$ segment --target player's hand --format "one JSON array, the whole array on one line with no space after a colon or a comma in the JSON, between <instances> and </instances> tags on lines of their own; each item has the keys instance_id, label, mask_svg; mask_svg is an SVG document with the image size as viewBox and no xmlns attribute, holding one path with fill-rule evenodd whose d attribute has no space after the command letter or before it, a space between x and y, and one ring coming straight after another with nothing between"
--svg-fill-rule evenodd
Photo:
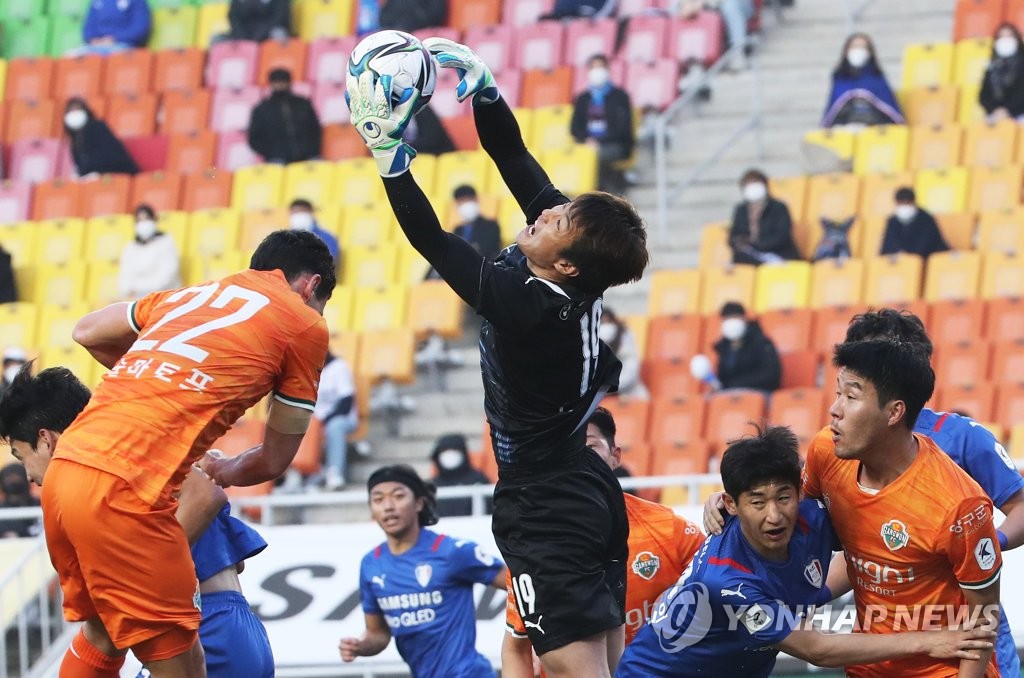
<instances>
[{"instance_id":1,"label":"player's hand","mask_svg":"<svg viewBox=\"0 0 1024 678\"><path fill-rule=\"evenodd\" d=\"M342 638L339 643L339 650L341 658L344 662L352 662L359 656L360 642L359 638Z\"/></svg>"},{"instance_id":2,"label":"player's hand","mask_svg":"<svg viewBox=\"0 0 1024 678\"><path fill-rule=\"evenodd\" d=\"M706 534L711 535L716 535L721 534L725 524L721 511L725 508L723 497L725 492L716 492L709 497L705 505L703 515L703 523Z\"/></svg>"},{"instance_id":3,"label":"player's hand","mask_svg":"<svg viewBox=\"0 0 1024 678\"><path fill-rule=\"evenodd\" d=\"M222 462L228 458L223 452L217 449L209 449L206 453L194 466L212 480L219 485L223 485L217 474L217 468Z\"/></svg>"},{"instance_id":4,"label":"player's hand","mask_svg":"<svg viewBox=\"0 0 1024 678\"><path fill-rule=\"evenodd\" d=\"M455 68L460 78L456 91L457 99L461 102L473 95L473 105L483 105L494 103L499 97L499 92L493 76L488 66L469 47L444 38L432 37L423 40L423 44L435 58L442 68Z\"/></svg>"},{"instance_id":5,"label":"player's hand","mask_svg":"<svg viewBox=\"0 0 1024 678\"><path fill-rule=\"evenodd\" d=\"M923 632L927 638L928 656L937 659L960 659L977 660L981 657L978 651L985 651L993 649L993 641L996 637L996 631L983 627L978 627L968 630L948 630Z\"/></svg>"},{"instance_id":6,"label":"player's hand","mask_svg":"<svg viewBox=\"0 0 1024 678\"><path fill-rule=\"evenodd\" d=\"M385 77L375 80L373 72L366 70L358 78L350 73L347 77L346 96L350 110L352 123L377 161L380 174L387 178L406 172L416 151L402 140L402 136L416 110L421 93L415 88L409 88L406 92L407 98L396 106L392 107L390 92L390 83Z\"/></svg>"}]
</instances>

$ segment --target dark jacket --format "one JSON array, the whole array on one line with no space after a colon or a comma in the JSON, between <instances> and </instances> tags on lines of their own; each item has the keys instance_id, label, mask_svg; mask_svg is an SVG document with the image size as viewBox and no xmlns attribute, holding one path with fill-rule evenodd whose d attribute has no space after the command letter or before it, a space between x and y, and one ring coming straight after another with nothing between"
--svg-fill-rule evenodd
<instances>
[{"instance_id":1,"label":"dark jacket","mask_svg":"<svg viewBox=\"0 0 1024 678\"><path fill-rule=\"evenodd\" d=\"M781 382L781 364L776 348L772 342L764 333L756 321L748 320L746 330L739 342L739 346L735 348L729 340L722 338L714 344L714 349L718 356L718 378L724 389L743 388L769 392L777 390Z\"/></svg>"},{"instance_id":2,"label":"dark jacket","mask_svg":"<svg viewBox=\"0 0 1024 678\"><path fill-rule=\"evenodd\" d=\"M446 24L447 6L446 0L387 0L380 9L379 18L379 24L381 29L394 29L409 32L413 32L424 28L442 26Z\"/></svg>"},{"instance_id":3,"label":"dark jacket","mask_svg":"<svg viewBox=\"0 0 1024 678\"><path fill-rule=\"evenodd\" d=\"M465 437L457 434L444 435L439 439L432 452L431 459L438 468L438 475L432 480L438 487L451 486L485 484L490 484L490 480L480 471L472 466L469 461L467 446ZM439 516L443 517L472 515L472 497L439 499L436 503ZM450 449L460 450L463 454L463 463L455 469L448 470L440 468L438 461L440 453ZM492 500L488 497L484 507L488 513L492 513Z\"/></svg>"},{"instance_id":4,"label":"dark jacket","mask_svg":"<svg viewBox=\"0 0 1024 678\"><path fill-rule=\"evenodd\" d=\"M290 33L291 0L231 0L228 15L230 27L230 39L237 40L263 41L270 38L271 31L276 28L281 28Z\"/></svg>"},{"instance_id":5,"label":"dark jacket","mask_svg":"<svg viewBox=\"0 0 1024 678\"><path fill-rule=\"evenodd\" d=\"M632 119L632 110L628 94L620 88L613 86L605 98L606 133L601 142L623 144L626 156L632 153L635 140ZM592 96L588 88L575 98L570 130L573 137L579 143L584 143L588 137L588 122Z\"/></svg>"},{"instance_id":6,"label":"dark jacket","mask_svg":"<svg viewBox=\"0 0 1024 678\"><path fill-rule=\"evenodd\" d=\"M14 275L11 254L0 246L0 303L16 302L18 298L16 279Z\"/></svg>"},{"instance_id":7,"label":"dark jacket","mask_svg":"<svg viewBox=\"0 0 1024 678\"><path fill-rule=\"evenodd\" d=\"M455 145L440 119L428 104L422 108L410 122L403 136L404 140L416 149L419 153L436 155L456 151Z\"/></svg>"},{"instance_id":8,"label":"dark jacket","mask_svg":"<svg viewBox=\"0 0 1024 678\"><path fill-rule=\"evenodd\" d=\"M591 17L611 16L615 9L617 3L613 0L556 0L550 16L554 18Z\"/></svg>"},{"instance_id":9,"label":"dark jacket","mask_svg":"<svg viewBox=\"0 0 1024 678\"><path fill-rule=\"evenodd\" d=\"M497 256L501 249L500 227L497 221L480 216L469 224L462 224L455 229L455 234L468 242L482 255L491 260Z\"/></svg>"},{"instance_id":10,"label":"dark jacket","mask_svg":"<svg viewBox=\"0 0 1024 678\"><path fill-rule=\"evenodd\" d=\"M880 253L881 255L895 254L901 252L927 257L934 253L946 251L950 249L943 236L935 219L930 213L918 208L917 212L912 220L905 224L894 216L890 216L887 222Z\"/></svg>"},{"instance_id":11,"label":"dark jacket","mask_svg":"<svg viewBox=\"0 0 1024 678\"><path fill-rule=\"evenodd\" d=\"M979 98L980 104L989 115L998 108L1006 108L1011 116L1015 118L1024 115L1024 54L1019 53L1008 59L995 59L990 63L985 72Z\"/></svg>"},{"instance_id":12,"label":"dark jacket","mask_svg":"<svg viewBox=\"0 0 1024 678\"><path fill-rule=\"evenodd\" d=\"M91 0L83 28L83 37L86 44L97 38L111 37L118 43L136 46L144 46L149 36L151 27L151 13L146 0L132 0L122 5L119 0Z\"/></svg>"},{"instance_id":13,"label":"dark jacket","mask_svg":"<svg viewBox=\"0 0 1024 678\"><path fill-rule=\"evenodd\" d=\"M770 252L784 259L793 260L801 258L793 238L791 216L785 203L769 196L761 216L758 238L748 244L760 252ZM750 226L747 202L740 202L735 208L729 235L729 244L733 251L733 262L739 264L754 264L761 263L737 249L737 245L750 237Z\"/></svg>"},{"instance_id":14,"label":"dark jacket","mask_svg":"<svg viewBox=\"0 0 1024 678\"><path fill-rule=\"evenodd\" d=\"M0 502L0 508L18 508L40 506L40 501L30 493L28 477L23 467L19 464L10 464L0 469L0 488L3 492L3 498ZM0 537L10 534L17 537L30 537L38 535L40 531L39 519L31 518L9 519L0 521Z\"/></svg>"},{"instance_id":15,"label":"dark jacket","mask_svg":"<svg viewBox=\"0 0 1024 678\"><path fill-rule=\"evenodd\" d=\"M267 161L288 162L306 161L318 157L321 152L322 129L316 113L309 99L287 92L273 94L259 103L252 111L248 132L248 140L250 147Z\"/></svg>"},{"instance_id":16,"label":"dark jacket","mask_svg":"<svg viewBox=\"0 0 1024 678\"><path fill-rule=\"evenodd\" d=\"M90 117L84 127L74 132L70 132L70 147L72 156L78 175L83 176L91 173L130 174L137 174L139 169L136 163L122 143L102 120Z\"/></svg>"}]
</instances>

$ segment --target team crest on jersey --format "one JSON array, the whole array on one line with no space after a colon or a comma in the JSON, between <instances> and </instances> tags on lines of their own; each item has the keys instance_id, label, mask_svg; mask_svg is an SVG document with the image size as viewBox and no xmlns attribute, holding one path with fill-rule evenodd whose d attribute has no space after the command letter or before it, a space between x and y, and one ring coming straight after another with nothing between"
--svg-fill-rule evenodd
<instances>
[{"instance_id":1,"label":"team crest on jersey","mask_svg":"<svg viewBox=\"0 0 1024 678\"><path fill-rule=\"evenodd\" d=\"M646 580L650 581L657 573L660 567L660 558L654 554L648 551L638 553L631 565L632 571L637 575Z\"/></svg>"},{"instance_id":2,"label":"team crest on jersey","mask_svg":"<svg viewBox=\"0 0 1024 678\"><path fill-rule=\"evenodd\" d=\"M422 563L417 565L414 571L417 582L419 583L421 587L426 588L430 581L432 574L432 568L430 564Z\"/></svg>"},{"instance_id":3,"label":"team crest on jersey","mask_svg":"<svg viewBox=\"0 0 1024 678\"><path fill-rule=\"evenodd\" d=\"M890 551L896 551L906 546L909 542L910 538L906 526L902 521L895 519L891 519L882 526L880 534L885 544Z\"/></svg>"},{"instance_id":4,"label":"team crest on jersey","mask_svg":"<svg viewBox=\"0 0 1024 678\"><path fill-rule=\"evenodd\" d=\"M823 569L819 559L815 558L808 564L804 567L804 575L806 580L815 588L821 588L823 581Z\"/></svg>"}]
</instances>

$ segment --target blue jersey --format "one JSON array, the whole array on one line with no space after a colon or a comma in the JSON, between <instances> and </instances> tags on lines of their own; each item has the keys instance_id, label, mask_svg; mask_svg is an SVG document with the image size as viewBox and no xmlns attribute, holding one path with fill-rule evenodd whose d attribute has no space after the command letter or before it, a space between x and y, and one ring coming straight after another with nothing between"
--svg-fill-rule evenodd
<instances>
[{"instance_id":1,"label":"blue jersey","mask_svg":"<svg viewBox=\"0 0 1024 678\"><path fill-rule=\"evenodd\" d=\"M238 519L230 515L230 505L225 505L211 524L191 548L192 555L198 580L202 582L228 567L232 566L261 552L267 547L267 543L260 534Z\"/></svg>"},{"instance_id":2,"label":"blue jersey","mask_svg":"<svg viewBox=\"0 0 1024 678\"><path fill-rule=\"evenodd\" d=\"M615 675L619 678L680 677L769 677L779 650L775 648L803 621L799 614L820 601L833 550L840 547L824 506L815 500L803 500L800 505L799 519L789 546L789 560L784 563L769 562L757 554L742 535L738 518L729 519L721 535L709 537L678 584L664 593L653 606L652 617L626 649Z\"/></svg>"},{"instance_id":3,"label":"blue jersey","mask_svg":"<svg viewBox=\"0 0 1024 678\"><path fill-rule=\"evenodd\" d=\"M382 615L395 639L398 651L409 666L415 678L468 678L495 677L490 662L475 650L476 625L473 595L473 584L491 584L503 569L502 562L485 552L473 542L458 540L423 529L415 546L401 555L393 555L385 542L363 557L360 569L360 586L362 606L365 613Z\"/></svg>"}]
</instances>

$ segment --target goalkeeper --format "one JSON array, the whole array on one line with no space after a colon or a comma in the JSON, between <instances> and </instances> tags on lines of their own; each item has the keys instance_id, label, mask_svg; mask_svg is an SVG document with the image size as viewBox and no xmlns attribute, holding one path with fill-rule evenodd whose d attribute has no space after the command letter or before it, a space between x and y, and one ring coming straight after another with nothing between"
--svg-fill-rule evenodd
<instances>
[{"instance_id":1,"label":"goalkeeper","mask_svg":"<svg viewBox=\"0 0 1024 678\"><path fill-rule=\"evenodd\" d=\"M348 76L351 119L377 161L392 208L406 237L452 288L483 317L480 345L486 411L499 470L492 527L496 542L511 572L512 584L527 632L549 676L611 676L622 652L628 527L621 488L607 465L585 443L586 421L606 393L616 389L621 364L598 336L604 290L640 279L648 262L645 228L629 202L603 192L586 193L572 200L557 190L524 144L519 127L486 65L467 47L440 38L423 41L442 67L458 69L458 100L472 99L475 123L481 143L525 214L525 226L494 262L488 261L462 240L443 231L429 203L408 170L416 152L400 139L417 106L420 92L406 91L394 106L371 72Z\"/></svg>"}]
</instances>

